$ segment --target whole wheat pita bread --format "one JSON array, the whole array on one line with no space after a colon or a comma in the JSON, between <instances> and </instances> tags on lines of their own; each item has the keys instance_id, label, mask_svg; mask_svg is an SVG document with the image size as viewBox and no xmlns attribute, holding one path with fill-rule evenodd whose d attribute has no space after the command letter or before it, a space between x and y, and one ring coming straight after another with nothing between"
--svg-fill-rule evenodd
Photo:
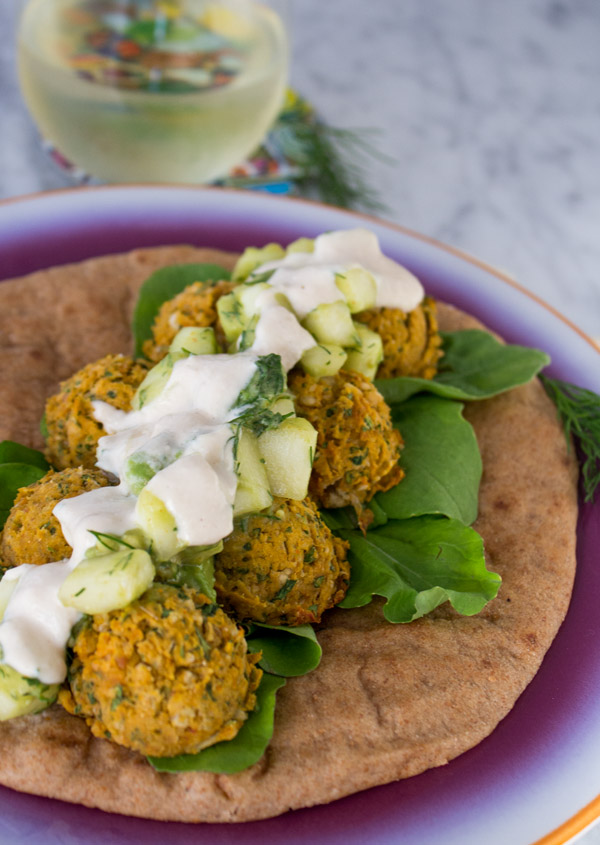
<instances>
[{"instance_id":1,"label":"whole wheat pita bread","mask_svg":"<svg viewBox=\"0 0 600 845\"><path fill-rule=\"evenodd\" d=\"M130 815L180 821L243 821L273 816L292 808L322 803L446 763L485 738L512 707L537 670L567 611L575 569L576 470L551 403L536 381L497 398L469 406L467 413L477 432L484 465L477 530L484 536L488 566L504 578L499 595L476 617L460 617L447 605L411 625L392 625L384 621L379 601L363 609L330 612L318 636L323 648L322 665L310 675L290 680L278 694L274 738L261 762L234 777L204 773L158 774L140 755L91 736L84 722L55 706L38 715L0 724L0 782L16 789ZM232 255L187 247L166 247L101 258L37 273L0 285L0 435L40 448L39 422L46 397L77 368L110 352L131 352L129 321L139 284L156 268L173 262L210 261L232 267ZM440 305L440 322L443 329L478 327L477 321L449 306Z\"/></svg>"}]
</instances>

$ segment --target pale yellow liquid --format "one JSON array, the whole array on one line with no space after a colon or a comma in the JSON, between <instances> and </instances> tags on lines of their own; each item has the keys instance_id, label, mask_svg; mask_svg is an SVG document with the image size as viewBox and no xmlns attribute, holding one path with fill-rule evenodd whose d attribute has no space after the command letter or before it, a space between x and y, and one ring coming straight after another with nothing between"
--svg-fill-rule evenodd
<instances>
[{"instance_id":1,"label":"pale yellow liquid","mask_svg":"<svg viewBox=\"0 0 600 845\"><path fill-rule=\"evenodd\" d=\"M68 159L94 177L109 182L182 182L201 183L223 176L259 145L282 105L286 85L288 56L286 35L281 19L270 10L257 4L253 25L252 50L242 72L231 82L221 87L181 94L129 91L81 79L70 69L64 67L49 45L56 44L56 6L60 3L76 4L76 0L30 0L22 19L19 40L19 71L22 90L27 104L43 135Z\"/></svg>"}]
</instances>

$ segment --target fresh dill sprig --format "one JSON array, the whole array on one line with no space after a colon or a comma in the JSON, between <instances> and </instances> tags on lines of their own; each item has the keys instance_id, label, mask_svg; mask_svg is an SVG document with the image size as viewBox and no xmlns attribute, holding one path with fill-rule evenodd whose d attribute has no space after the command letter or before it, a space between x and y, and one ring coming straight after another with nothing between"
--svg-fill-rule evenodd
<instances>
[{"instance_id":1,"label":"fresh dill sprig","mask_svg":"<svg viewBox=\"0 0 600 845\"><path fill-rule=\"evenodd\" d=\"M301 193L309 196L315 193L321 201L338 207L380 212L388 210L373 189L367 185L365 174L368 159L373 158L390 163L390 158L376 149L370 140L374 133L373 129L353 129L332 127L320 119L310 103L290 89L287 104L279 116L273 130L278 143L289 160L297 166L299 172L293 178Z\"/></svg>"},{"instance_id":2,"label":"fresh dill sprig","mask_svg":"<svg viewBox=\"0 0 600 845\"><path fill-rule=\"evenodd\" d=\"M568 440L572 436L577 442L583 456L581 471L586 502L593 502L596 489L600 483L600 396L592 391L567 382L541 375L541 380L547 393L554 402Z\"/></svg>"},{"instance_id":3,"label":"fresh dill sprig","mask_svg":"<svg viewBox=\"0 0 600 845\"><path fill-rule=\"evenodd\" d=\"M308 195L313 189L323 202L337 207L384 213L388 209L379 199L375 191L366 183L365 168L367 156L380 157L366 138L367 130L357 130L332 127L315 118L312 122L289 123L285 128L293 138L297 150L296 159L304 171L294 179L300 191Z\"/></svg>"}]
</instances>

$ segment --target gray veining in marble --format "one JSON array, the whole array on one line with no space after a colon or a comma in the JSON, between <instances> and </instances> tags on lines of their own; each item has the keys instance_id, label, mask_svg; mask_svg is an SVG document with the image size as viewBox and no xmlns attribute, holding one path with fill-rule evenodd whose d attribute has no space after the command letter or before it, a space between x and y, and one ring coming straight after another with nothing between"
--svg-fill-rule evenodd
<instances>
[{"instance_id":1,"label":"gray veining in marble","mask_svg":"<svg viewBox=\"0 0 600 845\"><path fill-rule=\"evenodd\" d=\"M325 120L339 127L377 129L372 143L392 161L367 160L367 177L388 207L383 217L467 251L504 270L595 337L600 335L600 0L326 0L295 0L293 11L294 51L292 84L315 104ZM14 69L14 31L18 2L3 0L0 10L0 198L63 186L64 180L42 154L35 131L21 101ZM600 828L581 838L587 845L600 844Z\"/></svg>"}]
</instances>

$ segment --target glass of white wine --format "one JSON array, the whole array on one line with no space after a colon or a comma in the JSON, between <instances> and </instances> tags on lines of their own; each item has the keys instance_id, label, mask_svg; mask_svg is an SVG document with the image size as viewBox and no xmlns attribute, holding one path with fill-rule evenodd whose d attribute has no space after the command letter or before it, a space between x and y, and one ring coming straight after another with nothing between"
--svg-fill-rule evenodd
<instances>
[{"instance_id":1,"label":"glass of white wine","mask_svg":"<svg viewBox=\"0 0 600 845\"><path fill-rule=\"evenodd\" d=\"M28 0L23 9L18 36L19 75L24 99L44 138L74 165L101 181L204 183L223 176L257 147L276 117L285 97L289 54L285 1L255 2L251 0Z\"/></svg>"}]
</instances>

